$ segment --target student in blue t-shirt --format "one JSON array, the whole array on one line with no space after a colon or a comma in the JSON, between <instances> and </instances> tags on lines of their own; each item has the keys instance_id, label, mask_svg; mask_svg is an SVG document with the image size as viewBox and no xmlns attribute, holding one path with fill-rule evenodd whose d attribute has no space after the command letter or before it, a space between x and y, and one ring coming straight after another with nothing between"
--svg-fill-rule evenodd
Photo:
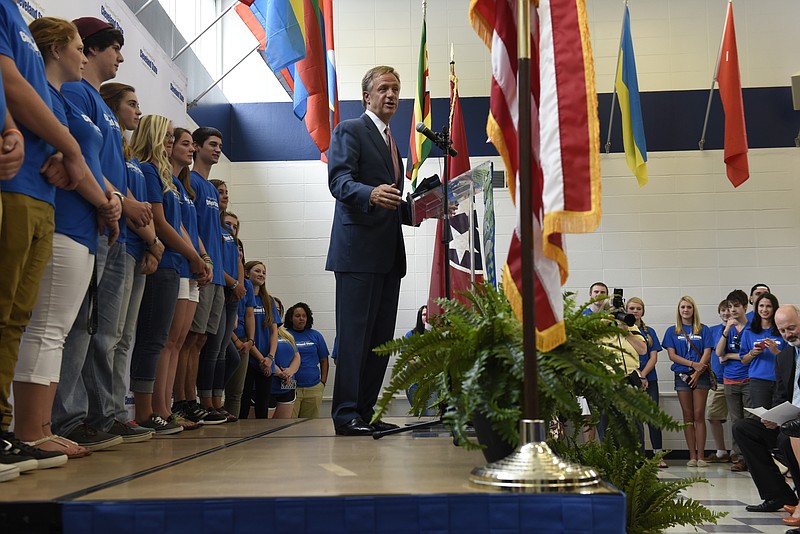
<instances>
[{"instance_id":1,"label":"student in blue t-shirt","mask_svg":"<svg viewBox=\"0 0 800 534\"><path fill-rule=\"evenodd\" d=\"M147 275L156 271L165 247L157 237L153 220L145 226L137 227L129 216L127 226L125 281L122 300L129 304L121 309L118 325L119 338L114 347L112 383L112 392L115 422L110 432L120 434L127 444L149 439L153 435L131 422L125 402L128 392L126 374L128 369L130 349L132 344L140 305ZM106 82L100 88L100 95L115 115L121 130L133 131L137 128L142 114L134 87L119 82ZM120 135L126 166L128 191L136 199L145 200L147 196L145 179L138 160L134 157L130 146L124 136Z\"/></svg>"},{"instance_id":2,"label":"student in blue t-shirt","mask_svg":"<svg viewBox=\"0 0 800 534\"><path fill-rule=\"evenodd\" d=\"M626 311L634 316L636 320L635 324L647 344L647 351L639 356L640 364L639 368L642 379L642 387L656 404L659 404L659 394L658 379L656 371L656 366L658 355L662 348L656 333L652 327L646 325L643 319L645 312L645 305L642 299L638 297L632 297L627 300ZM648 425L649 434L654 453L660 453L663 446L663 441L661 429L652 425ZM662 458L657 467L664 468L668 467Z\"/></svg>"},{"instance_id":3,"label":"student in blue t-shirt","mask_svg":"<svg viewBox=\"0 0 800 534\"><path fill-rule=\"evenodd\" d=\"M250 350L248 368L242 395L240 418L245 418L249 415L250 400L254 401L255 412L256 418L267 418L271 385L272 364L274 360L278 342L277 329L282 323L278 308L266 288L266 269L264 263L259 261L248 261L244 268L254 288L255 297L254 316L255 327L254 338L254 345Z\"/></svg>"},{"instance_id":4,"label":"student in blue t-shirt","mask_svg":"<svg viewBox=\"0 0 800 534\"><path fill-rule=\"evenodd\" d=\"M28 323L35 301L36 290L51 255L54 226L55 187L75 189L84 179L91 179L92 175L85 162L78 143L53 113L50 95L41 54L15 2L0 2L0 71L7 108L14 121L5 112L0 155L0 204L3 208L0 224L0 315L0 438L15 442L16 438L6 433L11 422L12 412L9 396L22 333ZM109 203L119 210L118 199ZM57 150L63 155L59 158L53 156ZM25 151L21 167L18 161ZM13 128L15 122L20 131Z\"/></svg>"},{"instance_id":5,"label":"student in blue t-shirt","mask_svg":"<svg viewBox=\"0 0 800 534\"><path fill-rule=\"evenodd\" d=\"M28 442L37 442L42 449L61 452L71 457L87 456L90 450L53 435L50 428L50 414L59 382L64 341L79 312L84 295L88 289L98 244L98 212L94 204L101 206L107 202L105 181L99 163L99 152L103 140L99 129L84 115L65 99L59 91L63 83L80 79L85 59L82 42L70 21L49 17L43 17L31 22L30 31L43 53L53 112L79 143L87 163L92 172L92 179L83 181L76 191L56 190L55 230L52 255L40 283L37 302L22 340L14 378L17 407L15 411L15 431L18 438ZM112 238L119 234L116 221L109 229Z\"/></svg>"},{"instance_id":6,"label":"student in blue t-shirt","mask_svg":"<svg viewBox=\"0 0 800 534\"><path fill-rule=\"evenodd\" d=\"M781 336L774 322L775 313L779 306L778 299L770 293L763 293L756 298L754 306L756 315L742 335L740 353L742 363L749 366L750 392L750 401L753 407L763 407L768 409L772 407L775 384L775 362L777 354L786 346L786 342Z\"/></svg>"},{"instance_id":7,"label":"student in blue t-shirt","mask_svg":"<svg viewBox=\"0 0 800 534\"><path fill-rule=\"evenodd\" d=\"M748 323L752 322L753 318L755 315L755 301L761 294L768 293L772 293L768 285L761 283L757 283L751 287L749 299L749 304L754 306L754 310L747 312L747 319Z\"/></svg>"},{"instance_id":8,"label":"student in blue t-shirt","mask_svg":"<svg viewBox=\"0 0 800 534\"><path fill-rule=\"evenodd\" d=\"M706 417L717 451L704 459L710 463L724 463L731 460L726 447L723 425L728 417L728 410L724 387L724 365L715 351L730 316L727 300L723 300L718 305L718 314L722 323L710 327L715 350L712 350L711 367L718 385L717 390L710 390Z\"/></svg>"},{"instance_id":9,"label":"student in blue t-shirt","mask_svg":"<svg viewBox=\"0 0 800 534\"><path fill-rule=\"evenodd\" d=\"M678 303L675 326L668 328L663 337L662 345L667 351L672 364L671 368L675 375L675 387L679 400L685 425L684 434L690 456L688 467L702 467L707 465L704 450L706 438L705 409L710 383L710 360L713 341L710 329L701 323L695 302L690 296L683 296Z\"/></svg>"},{"instance_id":10,"label":"student in blue t-shirt","mask_svg":"<svg viewBox=\"0 0 800 534\"><path fill-rule=\"evenodd\" d=\"M303 302L298 302L287 310L285 317L288 332L293 336L295 344L300 355L300 366L295 376L297 384L296 399L292 413L292 418L315 418L319 416L323 393L328 376L329 366L329 353L327 345L322 334L313 328L313 314L309 306Z\"/></svg>"},{"instance_id":11,"label":"student in blue t-shirt","mask_svg":"<svg viewBox=\"0 0 800 534\"><path fill-rule=\"evenodd\" d=\"M291 417L296 398L297 383L295 379L295 374L300 366L301 358L293 337L282 325L278 330L278 341L275 359L272 366L272 383L269 404L269 417L275 419L287 419ZM283 307L279 306L279 313Z\"/></svg>"},{"instance_id":12,"label":"student in blue t-shirt","mask_svg":"<svg viewBox=\"0 0 800 534\"><path fill-rule=\"evenodd\" d=\"M249 363L249 353L254 344L255 321L254 316L255 296L253 286L247 276L244 260L244 249L241 240L236 238L237 245L240 255L240 271L245 274L244 282L245 292L245 297L238 302L236 325L231 337L234 345L240 356L239 364L225 387L225 402L224 407L227 412L237 417L242 417L242 412L249 413L249 405L242 408L241 399ZM234 234L238 234L238 227L234 229Z\"/></svg>"},{"instance_id":13,"label":"student in blue t-shirt","mask_svg":"<svg viewBox=\"0 0 800 534\"><path fill-rule=\"evenodd\" d=\"M748 326L746 315L748 300L747 294L742 289L737 289L730 292L726 298L728 317L716 342L715 351L723 368L723 380L727 409L732 426L745 416L744 407L751 407L749 370L747 365L742 362L740 354L741 342L744 333ZM731 458L732 463L731 470L736 472L748 470L738 442L733 438Z\"/></svg>"},{"instance_id":14,"label":"student in blue t-shirt","mask_svg":"<svg viewBox=\"0 0 800 534\"><path fill-rule=\"evenodd\" d=\"M178 296L180 284L180 272L184 258L188 259L190 270L201 285L208 283L212 277L211 266L196 251L187 237L181 221L181 197L172 178L172 166L166 154L171 151L174 139L170 120L160 115L145 115L131 140L134 153L141 163L147 186L147 200L152 204L156 229L159 238L166 246L157 270L147 277L138 319L136 341L131 358L130 381L135 400L137 424L152 429L158 434L168 434L182 431L181 425L167 421L153 410L153 396L157 362L166 342Z\"/></svg>"}]
</instances>

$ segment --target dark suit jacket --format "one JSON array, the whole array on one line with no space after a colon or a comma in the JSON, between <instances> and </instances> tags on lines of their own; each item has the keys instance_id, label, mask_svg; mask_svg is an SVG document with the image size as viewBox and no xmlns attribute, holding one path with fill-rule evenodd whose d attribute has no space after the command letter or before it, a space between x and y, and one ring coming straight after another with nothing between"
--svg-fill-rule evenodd
<instances>
[{"instance_id":1,"label":"dark suit jacket","mask_svg":"<svg viewBox=\"0 0 800 534\"><path fill-rule=\"evenodd\" d=\"M363 114L360 118L342 121L333 132L328 157L329 188L336 201L326 266L326 270L338 272L364 272L382 274L389 273L396 264L402 277L406 272L406 259L401 224L401 211L369 206L369 195L373 188L381 184L390 184L394 183L392 159L387 145L374 123L368 115ZM403 174L403 164L398 153L401 178Z\"/></svg>"},{"instance_id":2,"label":"dark suit jacket","mask_svg":"<svg viewBox=\"0 0 800 534\"><path fill-rule=\"evenodd\" d=\"M791 403L793 399L795 368L795 347L788 345L776 356L775 368L776 384L773 396L773 406L777 406L786 401Z\"/></svg>"}]
</instances>

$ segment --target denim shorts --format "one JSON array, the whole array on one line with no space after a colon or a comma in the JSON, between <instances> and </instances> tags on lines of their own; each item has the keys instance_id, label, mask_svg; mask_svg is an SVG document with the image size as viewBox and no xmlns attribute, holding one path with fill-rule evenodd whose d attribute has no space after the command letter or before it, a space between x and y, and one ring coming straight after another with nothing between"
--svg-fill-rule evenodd
<instances>
[{"instance_id":1,"label":"denim shorts","mask_svg":"<svg viewBox=\"0 0 800 534\"><path fill-rule=\"evenodd\" d=\"M704 372L700 377L695 389L706 390L710 390L711 388L708 372ZM674 381L675 387L675 391L691 391L692 389L689 385L680 378L679 373L675 373L675 377Z\"/></svg>"}]
</instances>

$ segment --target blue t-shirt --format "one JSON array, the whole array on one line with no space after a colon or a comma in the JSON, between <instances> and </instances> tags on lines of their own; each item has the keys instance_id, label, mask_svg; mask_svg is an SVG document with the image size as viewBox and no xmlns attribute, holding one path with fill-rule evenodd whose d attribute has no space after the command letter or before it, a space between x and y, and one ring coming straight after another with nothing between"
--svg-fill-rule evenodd
<instances>
[{"instance_id":1,"label":"blue t-shirt","mask_svg":"<svg viewBox=\"0 0 800 534\"><path fill-rule=\"evenodd\" d=\"M718 381L722 381L724 377L724 372L725 368L716 353L716 346L724 330L725 324L718 324L710 327L714 348L712 348L711 367Z\"/></svg>"},{"instance_id":2,"label":"blue t-shirt","mask_svg":"<svg viewBox=\"0 0 800 534\"><path fill-rule=\"evenodd\" d=\"M0 54L12 59L20 73L31 85L47 106L52 109L52 102L41 54L20 12L18 5L11 1L1 1L0 6ZM24 136L24 159L22 167L14 178L0 182L0 190L22 194L55 205L55 187L48 183L38 170L55 151L53 147L27 129L24 124L18 122L18 127Z\"/></svg>"},{"instance_id":3,"label":"blue t-shirt","mask_svg":"<svg viewBox=\"0 0 800 534\"><path fill-rule=\"evenodd\" d=\"M320 383L321 377L319 363L329 357L329 351L323 336L317 331L313 329L307 329L299 332L290 328L288 330L294 337L296 346L301 358L300 366L295 376L298 388L307 388L315 386Z\"/></svg>"},{"instance_id":4,"label":"blue t-shirt","mask_svg":"<svg viewBox=\"0 0 800 534\"><path fill-rule=\"evenodd\" d=\"M245 320L246 307L254 308L256 304L254 289L252 284L249 279L245 278L244 283L246 292L245 296L241 301L240 299L237 312L238 314L238 318L237 325L234 331L238 339L244 339L246 336L244 319Z\"/></svg>"},{"instance_id":5,"label":"blue t-shirt","mask_svg":"<svg viewBox=\"0 0 800 534\"><path fill-rule=\"evenodd\" d=\"M207 253L215 266L223 266L222 251L222 230L220 222L219 195L215 187L196 172L191 171L191 185L195 192L195 204L197 216L199 235L203 242ZM213 285L224 285L223 269L216 267L213 271Z\"/></svg>"},{"instance_id":6,"label":"blue t-shirt","mask_svg":"<svg viewBox=\"0 0 800 534\"><path fill-rule=\"evenodd\" d=\"M170 190L163 192L164 187L155 164L149 163L141 163L140 167L145 177L147 192L147 201L152 204L157 203L162 204L165 218L168 224L181 235L181 198L179 192ZM160 269L171 269L180 273L183 257L180 253L165 245L165 249L158 267Z\"/></svg>"},{"instance_id":7,"label":"blue t-shirt","mask_svg":"<svg viewBox=\"0 0 800 534\"><path fill-rule=\"evenodd\" d=\"M669 327L663 336L662 345L663 349L672 348L677 355L692 361L699 362L706 348L711 348L713 351L713 341L710 329L702 324L702 329L700 334L693 334L691 325L682 325L683 331L679 334L675 334L675 327ZM691 371L690 367L673 362L671 366L671 370L676 373L687 372ZM690 344L688 338L700 353L698 354Z\"/></svg>"},{"instance_id":8,"label":"blue t-shirt","mask_svg":"<svg viewBox=\"0 0 800 534\"><path fill-rule=\"evenodd\" d=\"M223 245L222 249L223 257L223 271L236 280L238 279L240 261L239 250L234 236L229 233L227 229L222 228L222 235Z\"/></svg>"},{"instance_id":9,"label":"blue t-shirt","mask_svg":"<svg viewBox=\"0 0 800 534\"><path fill-rule=\"evenodd\" d=\"M62 234L87 247L92 254L96 253L98 242L98 230L95 207L74 190L68 191L57 188L55 203L55 231ZM99 162L99 152L102 145L102 134L89 118L63 97L51 84L49 87L53 106L53 112L62 124L68 126L71 134L80 145L83 156L93 175L103 191L105 191L105 185Z\"/></svg>"},{"instance_id":10,"label":"blue t-shirt","mask_svg":"<svg viewBox=\"0 0 800 534\"><path fill-rule=\"evenodd\" d=\"M281 388L282 381L279 377L275 375L278 366L285 369L291 364L295 354L295 349L289 341L279 336L275 356L275 360L272 365L272 382L271 391L273 395L287 392L288 390Z\"/></svg>"},{"instance_id":11,"label":"blue t-shirt","mask_svg":"<svg viewBox=\"0 0 800 534\"><path fill-rule=\"evenodd\" d=\"M260 296L256 292L254 310L255 324L254 343L256 348L261 352L262 356L267 357L269 354L271 332L269 326L265 325L266 311L264 304ZM278 311L273 299L271 303L272 307L273 322L279 326L282 324ZM248 364L256 370L259 370L259 365L257 359L251 356Z\"/></svg>"},{"instance_id":12,"label":"blue t-shirt","mask_svg":"<svg viewBox=\"0 0 800 534\"><path fill-rule=\"evenodd\" d=\"M98 126L103 135L103 145L100 154L100 162L104 177L124 195L127 195L127 167L123 152L121 130L115 115L102 98L99 92L87 81L63 83L61 90L65 97L69 100ZM117 242L126 243L127 233L124 216L119 220L120 234Z\"/></svg>"},{"instance_id":13,"label":"blue t-shirt","mask_svg":"<svg viewBox=\"0 0 800 534\"><path fill-rule=\"evenodd\" d=\"M775 381L775 367L776 355L765 347L762 353L752 359L749 365L749 378L771 381ZM780 335L774 335L771 328L765 328L759 333L755 333L748 326L742 334L741 341L740 356L744 356L753 349L756 342L761 342L767 339L774 339L781 351L788 345Z\"/></svg>"},{"instance_id":14,"label":"blue t-shirt","mask_svg":"<svg viewBox=\"0 0 800 534\"><path fill-rule=\"evenodd\" d=\"M182 198L181 209L181 219L184 227L197 253L200 254L199 240L197 226L197 217L194 203L186 190L180 180L173 176L173 182L178 190ZM181 278L192 278L192 274L189 269L189 264L187 259L182 256L182 266L180 272Z\"/></svg>"},{"instance_id":15,"label":"blue t-shirt","mask_svg":"<svg viewBox=\"0 0 800 534\"><path fill-rule=\"evenodd\" d=\"M656 333L652 327L647 326L646 331L640 327L638 327L648 345L648 351L644 354L639 354L640 365L638 370L643 370L645 366L650 360L650 353L653 351L660 352L662 348ZM654 366L653 369L644 377L649 381L657 381L657 373Z\"/></svg>"},{"instance_id":16,"label":"blue t-shirt","mask_svg":"<svg viewBox=\"0 0 800 534\"><path fill-rule=\"evenodd\" d=\"M127 177L127 186L137 201L143 202L147 201L147 195L145 178L140 166L138 159L134 157L130 160L126 161ZM143 258L147 247L145 243L139 235L132 231L128 231L126 245L126 252L138 262Z\"/></svg>"},{"instance_id":17,"label":"blue t-shirt","mask_svg":"<svg viewBox=\"0 0 800 534\"><path fill-rule=\"evenodd\" d=\"M749 366L744 364L739 360L729 360L720 363L723 369L722 378L733 381L742 381L748 379L749 375ZM748 330L748 325L745 325L740 331L735 325L730 329L725 346L725 353L739 353L741 346L741 339L744 331ZM719 336L721 336L724 330L724 325L719 325L722 327L719 331Z\"/></svg>"}]
</instances>

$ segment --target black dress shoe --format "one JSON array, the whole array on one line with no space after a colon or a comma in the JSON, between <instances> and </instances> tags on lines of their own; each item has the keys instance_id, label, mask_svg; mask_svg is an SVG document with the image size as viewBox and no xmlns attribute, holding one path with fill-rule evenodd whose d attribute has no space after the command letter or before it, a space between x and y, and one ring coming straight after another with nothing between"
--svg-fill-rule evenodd
<instances>
[{"instance_id":1,"label":"black dress shoe","mask_svg":"<svg viewBox=\"0 0 800 534\"><path fill-rule=\"evenodd\" d=\"M360 417L356 417L346 424L336 427L335 431L336 435L343 436L353 436L372 435L373 427L364 422Z\"/></svg>"},{"instance_id":2,"label":"black dress shoe","mask_svg":"<svg viewBox=\"0 0 800 534\"><path fill-rule=\"evenodd\" d=\"M375 431L384 431L391 430L399 428L398 425L392 424L379 420L371 423L371 425Z\"/></svg>"},{"instance_id":3,"label":"black dress shoe","mask_svg":"<svg viewBox=\"0 0 800 534\"><path fill-rule=\"evenodd\" d=\"M794 528L785 531L785 534L800 534L800 528Z\"/></svg>"},{"instance_id":4,"label":"black dress shoe","mask_svg":"<svg viewBox=\"0 0 800 534\"><path fill-rule=\"evenodd\" d=\"M750 505L746 506L746 511L751 512L774 512L782 510L784 505L788 504L793 505L797 505L797 499L791 496L784 497L766 500L760 504L756 505Z\"/></svg>"},{"instance_id":5,"label":"black dress shoe","mask_svg":"<svg viewBox=\"0 0 800 534\"><path fill-rule=\"evenodd\" d=\"M781 433L790 437L800 438L800 418L794 419L781 424L780 429Z\"/></svg>"}]
</instances>

